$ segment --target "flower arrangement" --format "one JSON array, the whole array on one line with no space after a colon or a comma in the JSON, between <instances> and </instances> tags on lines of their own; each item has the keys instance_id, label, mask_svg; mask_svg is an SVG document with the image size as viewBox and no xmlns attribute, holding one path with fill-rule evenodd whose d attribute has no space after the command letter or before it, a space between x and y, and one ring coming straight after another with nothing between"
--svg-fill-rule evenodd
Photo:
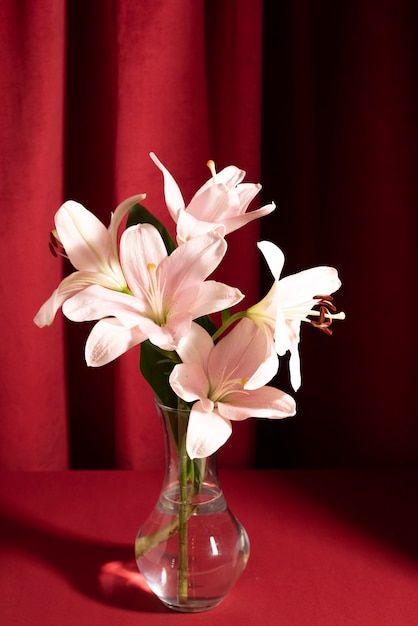
<instances>
[{"instance_id":1,"label":"flower arrangement","mask_svg":"<svg viewBox=\"0 0 418 626\"><path fill-rule=\"evenodd\" d=\"M176 226L176 242L166 228L143 205L145 193L130 197L117 207L107 228L88 210L75 201L67 201L57 210L50 245L53 255L66 255L76 270L64 279L38 312L33 321L40 327L51 324L60 306L66 318L78 322L97 320L86 341L85 358L89 366L103 366L140 343L140 370L162 405L190 412L185 431L184 465L181 480L184 488L191 482L195 493L200 489L201 461L218 450L230 437L233 423L252 417L279 419L294 415L297 407L292 396L268 384L277 373L281 356L289 353L290 381L295 392L301 384L299 349L301 323L305 322L331 335L331 321L344 319L344 313L336 311L331 294L338 290L341 284L337 270L331 267L315 267L281 279L285 259L282 251L271 241L262 241L257 244L273 276L271 289L259 302L237 312L230 311L245 298L240 290L209 278L225 257L228 234L273 211L274 202L249 212L248 207L262 187L258 184L244 183L245 172L232 165L217 172L212 161L207 162L212 177L195 193L187 207L177 183L155 154L151 153L152 161L162 171L167 209ZM176 531L183 535L193 508L183 502L183 515L173 524L141 544L143 551ZM220 322L216 326L211 315L220 313ZM125 217L127 223L119 238L119 230ZM179 565L184 574L185 562Z\"/></svg>"}]
</instances>

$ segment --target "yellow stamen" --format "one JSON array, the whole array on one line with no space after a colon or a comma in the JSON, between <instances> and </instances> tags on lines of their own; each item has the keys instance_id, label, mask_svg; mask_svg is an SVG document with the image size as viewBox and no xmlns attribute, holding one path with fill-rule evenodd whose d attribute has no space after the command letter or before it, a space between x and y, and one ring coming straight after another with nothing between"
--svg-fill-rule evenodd
<instances>
[{"instance_id":1,"label":"yellow stamen","mask_svg":"<svg viewBox=\"0 0 418 626\"><path fill-rule=\"evenodd\" d=\"M215 164L213 160L208 160L206 164L210 171L212 175L214 181L215 183L216 177L216 171Z\"/></svg>"}]
</instances>

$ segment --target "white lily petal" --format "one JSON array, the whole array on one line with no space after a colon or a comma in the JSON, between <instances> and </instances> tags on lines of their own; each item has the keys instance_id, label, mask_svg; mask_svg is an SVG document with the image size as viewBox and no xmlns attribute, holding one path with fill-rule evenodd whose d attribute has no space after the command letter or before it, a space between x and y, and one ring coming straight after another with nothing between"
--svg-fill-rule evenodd
<instances>
[{"instance_id":1,"label":"white lily petal","mask_svg":"<svg viewBox=\"0 0 418 626\"><path fill-rule=\"evenodd\" d=\"M263 206L260 208L241 215L235 217L231 217L225 220L224 224L226 229L226 234L233 232L253 221L269 214L276 208L274 203Z\"/></svg>"},{"instance_id":2,"label":"white lily petal","mask_svg":"<svg viewBox=\"0 0 418 626\"><path fill-rule=\"evenodd\" d=\"M137 194L126 199L121 202L116 208L111 217L109 229L113 236L116 235L118 229L124 217L131 207L136 204L140 203L146 198L146 194Z\"/></svg>"},{"instance_id":3,"label":"white lily petal","mask_svg":"<svg viewBox=\"0 0 418 626\"><path fill-rule=\"evenodd\" d=\"M315 304L314 296L319 295L330 295L339 289L341 285L337 270L333 267L321 266L317 266L282 278L278 284L278 296L283 308L289 307L294 309L299 304L312 300L312 305Z\"/></svg>"},{"instance_id":4,"label":"white lily petal","mask_svg":"<svg viewBox=\"0 0 418 626\"><path fill-rule=\"evenodd\" d=\"M216 172L215 177L212 177L205 182L199 189L196 193L192 200L197 196L202 194L205 190L212 186L216 184L221 184L225 185L230 188L236 187L244 179L246 175L245 171L233 165L229 165L231 166L227 166L218 172Z\"/></svg>"},{"instance_id":5,"label":"white lily petal","mask_svg":"<svg viewBox=\"0 0 418 626\"><path fill-rule=\"evenodd\" d=\"M111 251L110 240L108 230L99 219L78 202L70 200L64 203L56 213L55 220L56 229L60 240L71 262L76 269L94 271L105 272L105 267Z\"/></svg>"},{"instance_id":6,"label":"white lily petal","mask_svg":"<svg viewBox=\"0 0 418 626\"><path fill-rule=\"evenodd\" d=\"M128 198L120 203L112 214L109 227L109 231L111 242L111 253L110 264L113 270L122 274L122 271L120 267L118 255L118 230L121 223L126 214L133 205L141 202L146 198L146 194L138 194Z\"/></svg>"},{"instance_id":7,"label":"white lily petal","mask_svg":"<svg viewBox=\"0 0 418 626\"><path fill-rule=\"evenodd\" d=\"M238 289L216 281L207 280L200 285L199 295L194 304L192 309L194 318L196 318L216 312L224 310L236 305L246 296Z\"/></svg>"},{"instance_id":8,"label":"white lily petal","mask_svg":"<svg viewBox=\"0 0 418 626\"><path fill-rule=\"evenodd\" d=\"M168 324L161 326L146 318L140 323L140 326L148 336L149 340L154 344L164 350L172 351L176 350L181 338L188 334L192 321L192 317L187 311L185 313L170 317Z\"/></svg>"},{"instance_id":9,"label":"white lily petal","mask_svg":"<svg viewBox=\"0 0 418 626\"><path fill-rule=\"evenodd\" d=\"M59 294L58 289L56 289L44 304L40 308L36 314L33 320L36 325L41 328L52 324L54 320L56 313L61 305L65 300L64 296L60 297Z\"/></svg>"},{"instance_id":10,"label":"white lily petal","mask_svg":"<svg viewBox=\"0 0 418 626\"><path fill-rule=\"evenodd\" d=\"M260 387L265 384L277 373L277 359L275 365L271 359L265 359L270 355L271 341L263 331L259 329L257 325L247 318L243 318L226 336L215 345L208 359L208 375L212 384L221 387L223 381L239 381L243 388L254 376L254 385L256 379Z\"/></svg>"},{"instance_id":11,"label":"white lily petal","mask_svg":"<svg viewBox=\"0 0 418 626\"><path fill-rule=\"evenodd\" d=\"M202 234L214 231L218 232L221 237L224 237L226 233L226 227L222 224L217 224L213 222L207 222L199 219L184 210L181 210L178 215L177 228L177 242L179 245Z\"/></svg>"},{"instance_id":12,"label":"white lily petal","mask_svg":"<svg viewBox=\"0 0 418 626\"><path fill-rule=\"evenodd\" d=\"M228 439L232 432L231 423L220 416L215 412L205 412L198 401L192 408L190 415L186 439L186 446L187 452L190 458L204 458L209 456L218 450Z\"/></svg>"},{"instance_id":13,"label":"white lily petal","mask_svg":"<svg viewBox=\"0 0 418 626\"><path fill-rule=\"evenodd\" d=\"M224 239L217 232L210 232L202 235L189 241L175 249L170 256L165 259L158 270L161 280L165 283L167 296L172 298L182 290L199 283L203 282L218 266L226 253L227 245Z\"/></svg>"},{"instance_id":14,"label":"white lily petal","mask_svg":"<svg viewBox=\"0 0 418 626\"><path fill-rule=\"evenodd\" d=\"M301 371L299 350L297 345L296 349L292 350L290 354L289 367L290 381L294 390L296 391L300 388L301 384Z\"/></svg>"},{"instance_id":15,"label":"white lily petal","mask_svg":"<svg viewBox=\"0 0 418 626\"><path fill-rule=\"evenodd\" d=\"M293 398L289 395L274 387L269 386L265 386L258 389L250 390L245 394L233 393L226 397L226 401L218 404L218 410L221 416L227 419L235 421L241 421L251 417L278 419L286 418L295 415L296 411L296 404Z\"/></svg>"},{"instance_id":16,"label":"white lily petal","mask_svg":"<svg viewBox=\"0 0 418 626\"><path fill-rule=\"evenodd\" d=\"M146 339L146 336L136 328L132 329L128 329L120 324L117 319L101 319L93 328L87 339L85 349L85 357L88 365L94 367L98 367L109 363Z\"/></svg>"},{"instance_id":17,"label":"white lily petal","mask_svg":"<svg viewBox=\"0 0 418 626\"><path fill-rule=\"evenodd\" d=\"M84 289L65 301L63 305L63 312L66 317L73 321L80 322L96 320L106 317L117 317L119 321L127 328L133 328L139 324L142 318L138 309L138 300L133 296L123 293L107 289L98 285L93 285Z\"/></svg>"},{"instance_id":18,"label":"white lily petal","mask_svg":"<svg viewBox=\"0 0 418 626\"><path fill-rule=\"evenodd\" d=\"M192 215L197 219L204 221L216 223L223 223L228 216L238 214L240 210L239 197L236 191L223 184L212 184L202 193L194 197L187 207L186 211Z\"/></svg>"},{"instance_id":19,"label":"white lily petal","mask_svg":"<svg viewBox=\"0 0 418 626\"><path fill-rule=\"evenodd\" d=\"M170 385L176 394L187 402L192 402L196 400L203 400L207 397L209 389L208 380L204 369L195 363L182 363L175 366L169 378Z\"/></svg>"},{"instance_id":20,"label":"white lily petal","mask_svg":"<svg viewBox=\"0 0 418 626\"><path fill-rule=\"evenodd\" d=\"M261 184L257 183L243 183L238 185L235 189L238 196L238 200L240 208L240 214L244 214L246 212L249 205L252 201L260 192L262 188Z\"/></svg>"},{"instance_id":21,"label":"white lily petal","mask_svg":"<svg viewBox=\"0 0 418 626\"><path fill-rule=\"evenodd\" d=\"M267 330L267 344L266 355L260 365L251 377L247 381L244 385L244 389L249 390L256 389L264 385L272 379L278 372L280 363L276 350L272 334Z\"/></svg>"},{"instance_id":22,"label":"white lily petal","mask_svg":"<svg viewBox=\"0 0 418 626\"><path fill-rule=\"evenodd\" d=\"M120 249L121 265L128 284L131 290L137 297L142 299L144 293L147 289L150 281L150 267L156 268L167 256L167 252L162 239L157 229L152 224L139 224L130 227L124 231L121 238Z\"/></svg>"},{"instance_id":23,"label":"white lily petal","mask_svg":"<svg viewBox=\"0 0 418 626\"><path fill-rule=\"evenodd\" d=\"M271 242L269 241L261 241L256 244L264 256L271 272L275 280L279 280L284 265L285 259L284 255L280 248Z\"/></svg>"},{"instance_id":24,"label":"white lily petal","mask_svg":"<svg viewBox=\"0 0 418 626\"><path fill-rule=\"evenodd\" d=\"M34 322L40 327L44 327L53 323L57 310L62 306L65 301L88 287L99 283L109 289L114 289L114 284L108 275L85 271L76 271L71 274L62 280L60 284L47 301L43 304L34 318Z\"/></svg>"},{"instance_id":25,"label":"white lily petal","mask_svg":"<svg viewBox=\"0 0 418 626\"><path fill-rule=\"evenodd\" d=\"M177 351L183 363L197 363L206 370L208 357L215 344L206 330L194 321L191 326L190 331L187 336L183 337L178 346Z\"/></svg>"},{"instance_id":26,"label":"white lily petal","mask_svg":"<svg viewBox=\"0 0 418 626\"><path fill-rule=\"evenodd\" d=\"M153 152L151 152L150 156L153 161L161 171L163 173L164 185L164 193L167 207L173 220L177 223L178 215L179 211L185 207L184 201L180 190L174 178Z\"/></svg>"}]
</instances>

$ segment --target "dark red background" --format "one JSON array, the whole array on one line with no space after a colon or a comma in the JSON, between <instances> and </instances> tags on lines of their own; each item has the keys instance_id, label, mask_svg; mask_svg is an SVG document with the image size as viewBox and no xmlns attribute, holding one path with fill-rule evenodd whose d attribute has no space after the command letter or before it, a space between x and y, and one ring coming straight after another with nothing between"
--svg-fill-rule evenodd
<instances>
[{"instance_id":1,"label":"dark red background","mask_svg":"<svg viewBox=\"0 0 418 626\"><path fill-rule=\"evenodd\" d=\"M248 181L263 183L263 202L276 201L276 213L230 237L230 250L221 278L243 289L250 305L269 285L269 277L260 263L255 243L261 236L273 239L286 253L285 274L318 264L336 265L344 281L336 303L347 312L347 321L336 323L331 339L306 326L302 333L303 386L297 395L298 417L285 422L251 422L236 425L232 438L221 452L221 463L232 466L322 467L370 465L417 465L418 427L415 387L416 360L417 262L417 87L418 7L414 1L281 2L253 0L155 2L151 0L91 0L85 3L45 0L34 3L6 0L0 4L0 95L1 268L2 336L0 355L0 467L4 469L153 468L162 462L161 438L149 391L138 372L138 350L133 350L115 364L95 371L84 366L83 348L89 325L65 324L60 312L53 327L39 330L31 319L68 269L49 255L47 241L55 212L65 198L76 198L106 222L117 203L130 194L148 192L148 207L169 223L162 195L162 178L147 156L153 149L175 175L187 199L208 177L206 159L213 158L219 168L232 163L248 170ZM276 382L289 391L285 364Z\"/></svg>"}]
</instances>

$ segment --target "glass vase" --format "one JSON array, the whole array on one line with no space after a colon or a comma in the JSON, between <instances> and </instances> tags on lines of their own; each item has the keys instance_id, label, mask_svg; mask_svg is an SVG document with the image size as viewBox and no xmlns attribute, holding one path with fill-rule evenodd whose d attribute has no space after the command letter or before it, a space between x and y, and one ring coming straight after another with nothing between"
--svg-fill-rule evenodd
<instances>
[{"instance_id":1,"label":"glass vase","mask_svg":"<svg viewBox=\"0 0 418 626\"><path fill-rule=\"evenodd\" d=\"M219 605L245 568L249 555L249 541L246 531L229 509L220 485L218 477L216 453L208 458L191 460L186 453L186 436L189 411L162 406L157 402L157 410L163 422L166 454L166 469L162 488L157 503L138 533L135 543L135 554L137 565L152 591L169 608L183 612L199 612L211 609Z\"/></svg>"}]
</instances>

